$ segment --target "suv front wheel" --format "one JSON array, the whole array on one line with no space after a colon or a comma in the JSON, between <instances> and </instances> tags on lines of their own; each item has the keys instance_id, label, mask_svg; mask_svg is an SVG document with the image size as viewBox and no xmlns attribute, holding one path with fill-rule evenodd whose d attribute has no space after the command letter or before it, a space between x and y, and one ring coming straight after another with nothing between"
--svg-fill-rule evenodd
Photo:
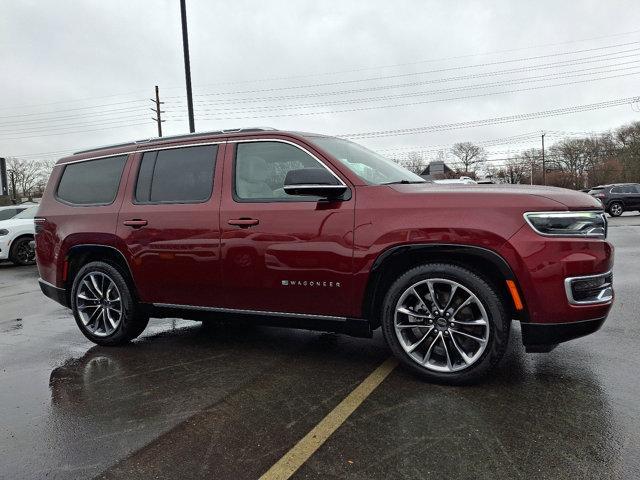
<instances>
[{"instance_id":1,"label":"suv front wheel","mask_svg":"<svg viewBox=\"0 0 640 480\"><path fill-rule=\"evenodd\" d=\"M503 356L508 344L510 321L501 297L493 286L474 272L453 264L435 263L420 266L406 272L390 288L385 298L382 315L382 327L385 338L394 354L409 368L427 379L452 384L460 384L476 381L488 372Z\"/></svg>"},{"instance_id":2,"label":"suv front wheel","mask_svg":"<svg viewBox=\"0 0 640 480\"><path fill-rule=\"evenodd\" d=\"M128 283L118 269L106 262L94 261L83 266L74 278L71 295L71 305L77 325L85 336L94 343L107 346L120 345L126 343L140 335L148 325L149 317L140 313L138 307Z\"/></svg>"}]
</instances>

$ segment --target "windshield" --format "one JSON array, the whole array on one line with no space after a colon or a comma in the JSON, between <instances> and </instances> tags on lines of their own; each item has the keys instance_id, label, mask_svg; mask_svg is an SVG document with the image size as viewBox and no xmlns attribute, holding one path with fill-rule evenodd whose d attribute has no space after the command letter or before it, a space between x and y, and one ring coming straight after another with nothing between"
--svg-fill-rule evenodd
<instances>
[{"instance_id":1,"label":"windshield","mask_svg":"<svg viewBox=\"0 0 640 480\"><path fill-rule=\"evenodd\" d=\"M332 155L351 171L367 182L376 185L395 183L425 183L424 179L390 160L358 144L346 140L333 137L310 136L306 137L319 147Z\"/></svg>"},{"instance_id":2,"label":"windshield","mask_svg":"<svg viewBox=\"0 0 640 480\"><path fill-rule=\"evenodd\" d=\"M35 216L39 207L39 205L35 205L24 210L13 218L14 219L33 219Z\"/></svg>"}]
</instances>

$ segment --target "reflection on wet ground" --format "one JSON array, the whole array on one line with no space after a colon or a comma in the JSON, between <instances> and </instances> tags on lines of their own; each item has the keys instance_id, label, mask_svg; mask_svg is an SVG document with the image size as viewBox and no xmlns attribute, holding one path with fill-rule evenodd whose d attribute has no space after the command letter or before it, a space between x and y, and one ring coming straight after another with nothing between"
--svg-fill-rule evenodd
<instances>
[{"instance_id":1,"label":"reflection on wet ground","mask_svg":"<svg viewBox=\"0 0 640 480\"><path fill-rule=\"evenodd\" d=\"M378 333L373 340L239 324L202 326L197 322L158 320L140 340L125 348L92 347L77 330L69 313L41 295L35 286L36 270L0 265L0 478L235 478L256 478L270 467L390 354ZM620 227L611 230L617 258L615 277L618 299L610 318L599 333L562 346L547 355L527 355L519 344L519 329L514 327L510 351L491 379L477 386L449 387L428 384L397 368L303 466L293 478L539 478L562 479L640 478L640 356L639 339L640 228Z\"/></svg>"}]
</instances>

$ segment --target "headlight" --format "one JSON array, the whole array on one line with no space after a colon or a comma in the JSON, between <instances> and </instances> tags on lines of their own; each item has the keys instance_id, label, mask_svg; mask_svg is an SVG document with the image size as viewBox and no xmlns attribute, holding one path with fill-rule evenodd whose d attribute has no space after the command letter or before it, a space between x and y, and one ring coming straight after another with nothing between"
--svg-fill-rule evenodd
<instances>
[{"instance_id":1,"label":"headlight","mask_svg":"<svg viewBox=\"0 0 640 480\"><path fill-rule=\"evenodd\" d=\"M8 235L9 231L6 229L0 229L0 236L3 236Z\"/></svg>"},{"instance_id":2,"label":"headlight","mask_svg":"<svg viewBox=\"0 0 640 480\"><path fill-rule=\"evenodd\" d=\"M607 221L603 212L535 212L524 214L524 218L537 233L547 236L561 236L599 238L606 238L607 234Z\"/></svg>"}]
</instances>

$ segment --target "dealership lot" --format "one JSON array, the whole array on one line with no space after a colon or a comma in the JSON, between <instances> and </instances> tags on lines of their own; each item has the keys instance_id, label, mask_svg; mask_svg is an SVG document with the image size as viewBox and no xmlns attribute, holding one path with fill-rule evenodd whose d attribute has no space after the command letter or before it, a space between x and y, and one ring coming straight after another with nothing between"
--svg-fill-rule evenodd
<instances>
[{"instance_id":1,"label":"dealership lot","mask_svg":"<svg viewBox=\"0 0 640 480\"><path fill-rule=\"evenodd\" d=\"M129 347L107 348L92 345L80 334L69 311L43 296L38 289L36 268L1 264L0 277L0 478L246 478L257 478L275 464L382 363L390 356L379 331L372 340L328 334L253 326L249 324L209 325L179 320L155 320L140 339ZM560 346L548 355L525 354L515 325L509 352L492 378L471 387L448 387L428 384L398 367L383 381L291 478L521 478L640 478L640 358L638 314L640 307L640 215L627 215L611 220L610 239L616 248L615 281L617 300L608 321L598 333Z\"/></svg>"}]
</instances>

